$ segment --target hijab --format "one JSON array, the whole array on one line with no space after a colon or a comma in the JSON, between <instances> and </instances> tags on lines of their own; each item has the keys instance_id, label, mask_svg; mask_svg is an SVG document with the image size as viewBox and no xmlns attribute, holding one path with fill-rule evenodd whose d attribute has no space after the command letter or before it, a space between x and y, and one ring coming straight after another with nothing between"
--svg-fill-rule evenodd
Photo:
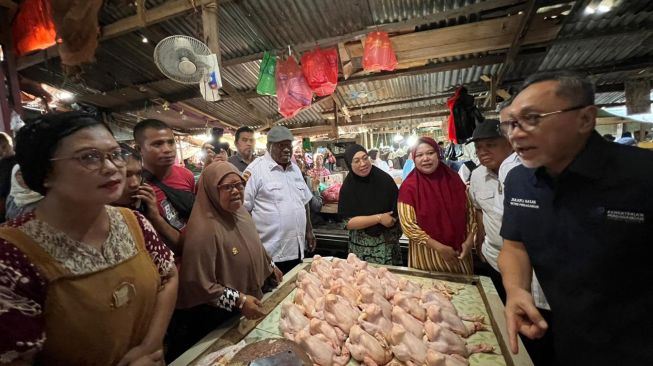
<instances>
[{"instance_id":1,"label":"hijab","mask_svg":"<svg viewBox=\"0 0 653 366\"><path fill-rule=\"evenodd\" d=\"M426 137L421 137L416 144L426 143L434 148L440 159L438 166L434 172L428 175L421 172L416 168L411 171L402 184L399 194L399 201L414 207L418 226L432 238L459 251L466 236L467 210L467 198L465 185L457 174L442 161L441 149L433 139ZM414 161L416 148L411 154Z\"/></svg>"},{"instance_id":2,"label":"hijab","mask_svg":"<svg viewBox=\"0 0 653 366\"><path fill-rule=\"evenodd\" d=\"M197 196L185 232L180 280L178 307L185 308L207 303L217 298L222 292L225 286L259 298L263 297L261 287L272 272L270 258L262 244L251 216L242 205L234 214L222 209L219 203L220 194L217 187L226 175L234 174L240 177L240 173L235 166L227 162L215 162L206 167L200 177Z\"/></svg>"},{"instance_id":3,"label":"hijab","mask_svg":"<svg viewBox=\"0 0 653 366\"><path fill-rule=\"evenodd\" d=\"M20 208L39 201L44 197L39 193L31 190L20 185L16 177L16 176L20 169L20 167L17 163L13 168L11 174L11 186L9 195L14 198L14 202L16 206Z\"/></svg>"},{"instance_id":4,"label":"hijab","mask_svg":"<svg viewBox=\"0 0 653 366\"><path fill-rule=\"evenodd\" d=\"M395 217L397 214L396 206L398 194L398 189L396 184L390 175L384 172L376 166L372 165L370 173L365 177L358 176L353 172L352 163L355 154L361 151L367 153L366 149L360 145L356 144L348 147L345 153L345 162L349 171L341 187L338 208L339 215L346 217L366 216L385 213L392 211ZM378 236L386 229L381 223L365 229L366 233L373 236Z\"/></svg>"}]
</instances>

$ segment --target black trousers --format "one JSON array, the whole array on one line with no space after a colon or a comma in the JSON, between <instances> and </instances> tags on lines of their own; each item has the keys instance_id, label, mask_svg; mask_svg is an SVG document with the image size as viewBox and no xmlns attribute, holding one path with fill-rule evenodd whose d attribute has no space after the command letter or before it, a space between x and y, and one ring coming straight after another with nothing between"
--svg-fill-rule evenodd
<instances>
[{"instance_id":1,"label":"black trousers","mask_svg":"<svg viewBox=\"0 0 653 366\"><path fill-rule=\"evenodd\" d=\"M294 260L279 262L275 262L275 266L281 270L284 274L288 273L291 270L296 266L303 262L302 261L301 259L294 259Z\"/></svg>"},{"instance_id":2,"label":"black trousers","mask_svg":"<svg viewBox=\"0 0 653 366\"><path fill-rule=\"evenodd\" d=\"M173 314L166 337L166 345L165 360L167 364L172 362L218 326L233 317L240 316L239 310L232 312L206 304L187 309L176 309Z\"/></svg>"}]
</instances>

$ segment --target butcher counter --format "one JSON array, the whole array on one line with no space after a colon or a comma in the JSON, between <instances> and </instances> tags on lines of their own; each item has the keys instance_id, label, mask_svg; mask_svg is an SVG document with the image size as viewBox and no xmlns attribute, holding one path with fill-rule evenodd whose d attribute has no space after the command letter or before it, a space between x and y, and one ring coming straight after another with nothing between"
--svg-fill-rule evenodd
<instances>
[{"instance_id":1,"label":"butcher counter","mask_svg":"<svg viewBox=\"0 0 653 366\"><path fill-rule=\"evenodd\" d=\"M236 344L244 340L248 343L268 338L280 337L274 334L278 327L279 306L284 300L288 301L289 296L295 289L294 283L298 272L302 269L309 269L312 259L308 259L284 276L284 280L277 289L264 295L262 300L265 312L270 314L263 319L253 320L248 320L243 317L226 322L205 337L173 362L170 366L198 365L205 356L222 348ZM405 275L426 280L445 280L464 284L469 288L478 289L477 294L479 305L487 315L486 323L491 325L490 329L493 333L486 333L492 336L497 355L490 364L495 365L509 365L526 366L533 365L520 340L519 353L515 356L508 351L508 342L505 329L504 307L491 281L488 277L452 275L426 272L404 267L385 266L391 271L400 275ZM486 362L476 362L476 364L486 364Z\"/></svg>"}]
</instances>

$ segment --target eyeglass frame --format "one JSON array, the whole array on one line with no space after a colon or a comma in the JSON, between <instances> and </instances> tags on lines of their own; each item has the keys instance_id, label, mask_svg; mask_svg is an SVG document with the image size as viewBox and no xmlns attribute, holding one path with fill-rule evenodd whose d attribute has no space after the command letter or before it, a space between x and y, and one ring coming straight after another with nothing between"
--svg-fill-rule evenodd
<instances>
[{"instance_id":1,"label":"eyeglass frame","mask_svg":"<svg viewBox=\"0 0 653 366\"><path fill-rule=\"evenodd\" d=\"M239 192L245 188L245 183L241 181L240 182L228 183L221 184L217 186L218 190L222 191L220 192L228 193L232 192L235 187ZM228 186L230 186L228 190L224 189ZM240 188L237 187L240 186Z\"/></svg>"},{"instance_id":2,"label":"eyeglass frame","mask_svg":"<svg viewBox=\"0 0 653 366\"><path fill-rule=\"evenodd\" d=\"M519 118L506 121L501 121L498 127L499 133L503 136L507 137L514 131L517 126L525 132L529 132L533 131L537 128L540 123L540 119L550 116L554 115L568 112L582 109L593 105L591 104L587 105L581 105L567 108L560 110L550 112L542 113L532 113L527 117L537 122L531 123L520 122ZM510 128L510 130L506 132L503 126L506 126ZM525 129L524 126L528 126Z\"/></svg>"},{"instance_id":3,"label":"eyeglass frame","mask_svg":"<svg viewBox=\"0 0 653 366\"><path fill-rule=\"evenodd\" d=\"M92 148L91 149L79 151L77 156L62 157L52 158L48 160L52 161L71 160L76 160L81 166L90 171L96 171L102 169L105 165L107 159L110 160L115 167L120 168L124 167L127 165L129 157L133 155L126 149L119 148L110 152L104 152L98 149ZM99 167L95 168L91 168L87 166L83 163L81 159L84 152L96 152L100 153L101 159L99 162ZM117 151L120 151L123 158L124 159L122 163L118 163L110 156Z\"/></svg>"},{"instance_id":4,"label":"eyeglass frame","mask_svg":"<svg viewBox=\"0 0 653 366\"><path fill-rule=\"evenodd\" d=\"M352 165L357 165L357 166L364 162L372 160L370 156L366 154L366 158L352 159Z\"/></svg>"}]
</instances>

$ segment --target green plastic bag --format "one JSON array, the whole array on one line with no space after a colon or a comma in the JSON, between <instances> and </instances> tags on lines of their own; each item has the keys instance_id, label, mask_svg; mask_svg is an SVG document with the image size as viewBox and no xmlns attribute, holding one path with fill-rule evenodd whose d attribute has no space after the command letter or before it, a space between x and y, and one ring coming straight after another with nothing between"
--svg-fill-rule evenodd
<instances>
[{"instance_id":1,"label":"green plastic bag","mask_svg":"<svg viewBox=\"0 0 653 366\"><path fill-rule=\"evenodd\" d=\"M260 67L260 70L256 90L258 94L263 95L276 96L276 84L275 77L276 61L276 57L265 51Z\"/></svg>"}]
</instances>

